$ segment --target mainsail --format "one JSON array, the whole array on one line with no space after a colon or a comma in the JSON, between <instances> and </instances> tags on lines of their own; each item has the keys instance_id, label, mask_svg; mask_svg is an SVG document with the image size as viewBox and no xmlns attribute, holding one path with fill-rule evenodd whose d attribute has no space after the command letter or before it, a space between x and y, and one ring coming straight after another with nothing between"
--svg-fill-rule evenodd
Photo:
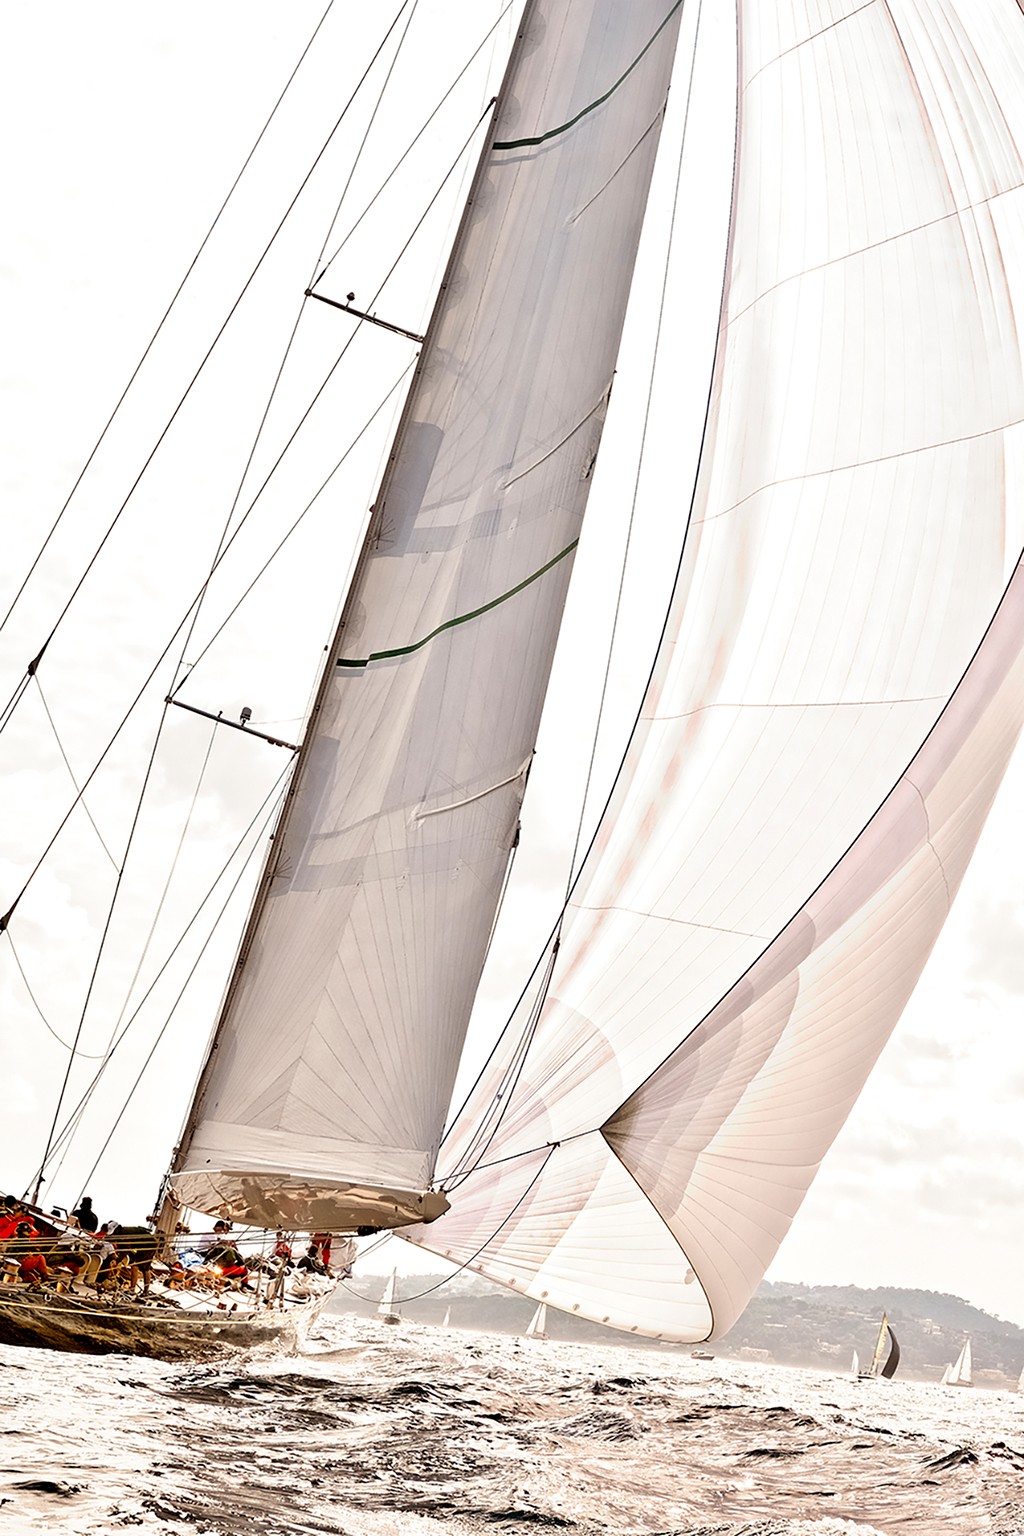
<instances>
[{"instance_id":1,"label":"mainsail","mask_svg":"<svg viewBox=\"0 0 1024 1536\"><path fill-rule=\"evenodd\" d=\"M954 1364L946 1367L941 1384L968 1387L973 1385L972 1345L970 1338L967 1338Z\"/></svg>"},{"instance_id":2,"label":"mainsail","mask_svg":"<svg viewBox=\"0 0 1024 1536\"><path fill-rule=\"evenodd\" d=\"M463 1042L511 850L612 377L672 64L682 0L545 0L527 6L492 127L432 320L275 844L175 1167L174 1188L183 1203L271 1225L393 1224L436 1215L447 1202L429 1187Z\"/></svg>"},{"instance_id":3,"label":"mainsail","mask_svg":"<svg viewBox=\"0 0 1024 1536\"><path fill-rule=\"evenodd\" d=\"M641 1334L695 1341L725 1333L755 1290L910 994L952 901L1024 718L1024 371L1017 315L1024 300L1024 35L1019 8L1002 0L800 0L739 0L738 141L728 272L706 444L670 615L647 696L607 813L564 917L546 995L528 995L454 1127L439 1165L453 1208L413 1240L564 1309Z\"/></svg>"}]
</instances>

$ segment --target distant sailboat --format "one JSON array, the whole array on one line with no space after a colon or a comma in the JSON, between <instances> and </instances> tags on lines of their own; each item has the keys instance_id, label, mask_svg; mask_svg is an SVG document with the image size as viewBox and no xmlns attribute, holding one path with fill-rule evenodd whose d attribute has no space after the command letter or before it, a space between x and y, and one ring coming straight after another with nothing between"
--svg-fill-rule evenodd
<instances>
[{"instance_id":1,"label":"distant sailboat","mask_svg":"<svg viewBox=\"0 0 1024 1536\"><path fill-rule=\"evenodd\" d=\"M442 1328L449 1328L451 1324L451 1308L447 1307L442 1322Z\"/></svg>"},{"instance_id":2,"label":"distant sailboat","mask_svg":"<svg viewBox=\"0 0 1024 1536\"><path fill-rule=\"evenodd\" d=\"M942 1380L943 1385L962 1387L973 1387L972 1366L972 1346L969 1336L965 1341L955 1363L946 1367Z\"/></svg>"},{"instance_id":3,"label":"distant sailboat","mask_svg":"<svg viewBox=\"0 0 1024 1536\"><path fill-rule=\"evenodd\" d=\"M398 1324L401 1320L395 1300L395 1295L397 1276L397 1271L394 1269L386 1281L378 1307L378 1316L381 1321L388 1324Z\"/></svg>"},{"instance_id":4,"label":"distant sailboat","mask_svg":"<svg viewBox=\"0 0 1024 1536\"><path fill-rule=\"evenodd\" d=\"M547 1339L546 1325L547 1307L545 1303L539 1303L525 1331L524 1337L542 1340Z\"/></svg>"},{"instance_id":5,"label":"distant sailboat","mask_svg":"<svg viewBox=\"0 0 1024 1536\"><path fill-rule=\"evenodd\" d=\"M860 1374L860 1362L859 1355L856 1349L853 1351L850 1369L851 1375L856 1379Z\"/></svg>"},{"instance_id":6,"label":"distant sailboat","mask_svg":"<svg viewBox=\"0 0 1024 1536\"><path fill-rule=\"evenodd\" d=\"M900 1349L896 1336L888 1322L887 1314L884 1312L871 1362L866 1372L857 1371L860 1380L880 1378L890 1379L895 1375L900 1359ZM889 1347L888 1354L883 1363L887 1340ZM855 1351L854 1362L859 1366L859 1361Z\"/></svg>"}]
</instances>

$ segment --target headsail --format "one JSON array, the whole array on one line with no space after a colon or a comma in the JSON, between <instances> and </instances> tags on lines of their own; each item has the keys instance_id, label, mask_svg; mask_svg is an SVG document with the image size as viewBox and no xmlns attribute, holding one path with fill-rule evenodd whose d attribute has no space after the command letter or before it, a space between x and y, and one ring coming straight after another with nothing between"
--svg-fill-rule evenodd
<instances>
[{"instance_id":1,"label":"headsail","mask_svg":"<svg viewBox=\"0 0 1024 1536\"><path fill-rule=\"evenodd\" d=\"M173 1177L184 1203L272 1225L395 1224L437 1214L446 1202L429 1188L463 1041L511 849L612 377L675 47L681 0L530 1L498 105L493 138L484 156L430 327L278 837Z\"/></svg>"},{"instance_id":2,"label":"headsail","mask_svg":"<svg viewBox=\"0 0 1024 1536\"><path fill-rule=\"evenodd\" d=\"M568 910L544 1012L523 1060L524 1022L516 1019L452 1134L440 1171L459 1170L458 1206L414 1240L561 1307L640 1333L694 1341L726 1332L758 1284L910 994L953 898L1024 719L1024 373L1017 316L1024 298L1024 32L1017 9L997 1L806 1L798 6L739 0L738 156L729 267L709 429L679 579L658 663L612 803Z\"/></svg>"}]
</instances>

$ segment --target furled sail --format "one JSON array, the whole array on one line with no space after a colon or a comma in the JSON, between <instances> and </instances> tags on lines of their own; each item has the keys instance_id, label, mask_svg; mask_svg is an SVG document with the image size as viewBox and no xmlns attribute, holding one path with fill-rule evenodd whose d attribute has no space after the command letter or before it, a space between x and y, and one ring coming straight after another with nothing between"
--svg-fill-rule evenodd
<instances>
[{"instance_id":1,"label":"furled sail","mask_svg":"<svg viewBox=\"0 0 1024 1536\"><path fill-rule=\"evenodd\" d=\"M540 1022L515 1018L443 1149L452 1210L413 1239L558 1307L639 1333L696 1342L726 1332L757 1286L911 992L954 896L1024 718L1024 384L1019 317L1024 299L1024 36L1019 8L1002 0L740 0L737 168L728 267L708 433L677 585L655 672L610 806L567 911Z\"/></svg>"},{"instance_id":2,"label":"furled sail","mask_svg":"<svg viewBox=\"0 0 1024 1536\"><path fill-rule=\"evenodd\" d=\"M441 1211L446 1201L429 1188L464 1037L511 849L611 382L674 53L681 0L530 1L497 107L493 138L477 173L292 788L289 804L175 1166L174 1189L185 1204L273 1225L393 1224Z\"/></svg>"}]
</instances>

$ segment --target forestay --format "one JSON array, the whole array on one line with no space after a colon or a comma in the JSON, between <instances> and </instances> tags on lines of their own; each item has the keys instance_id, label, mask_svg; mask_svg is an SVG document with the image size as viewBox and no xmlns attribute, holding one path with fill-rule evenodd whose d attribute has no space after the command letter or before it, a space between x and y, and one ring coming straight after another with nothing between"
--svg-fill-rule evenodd
<instances>
[{"instance_id":1,"label":"forestay","mask_svg":"<svg viewBox=\"0 0 1024 1536\"><path fill-rule=\"evenodd\" d=\"M739 136L733 223L708 439L664 644L611 806L568 909L545 1009L524 1061L517 1018L443 1152L453 1209L414 1240L559 1306L639 1333L695 1341L725 1332L750 1298L905 1003L948 910L1021 726L1024 703L1024 394L1019 321L1024 294L1024 24L1013 0L739 0Z\"/></svg>"},{"instance_id":2,"label":"forestay","mask_svg":"<svg viewBox=\"0 0 1024 1536\"><path fill-rule=\"evenodd\" d=\"M286 820L181 1150L173 1184L185 1203L274 1225L392 1222L443 1208L444 1198L427 1193L473 999L511 849L613 371L671 68L681 0L547 0L528 6L485 155L447 273L290 797Z\"/></svg>"}]
</instances>

